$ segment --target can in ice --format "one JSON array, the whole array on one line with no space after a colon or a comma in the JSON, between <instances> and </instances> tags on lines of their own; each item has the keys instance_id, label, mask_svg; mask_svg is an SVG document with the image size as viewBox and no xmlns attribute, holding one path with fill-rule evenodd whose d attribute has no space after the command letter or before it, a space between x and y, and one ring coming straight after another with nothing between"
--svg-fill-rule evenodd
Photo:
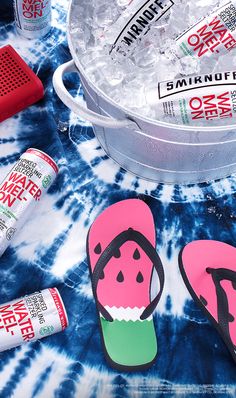
<instances>
[{"instance_id":1,"label":"can in ice","mask_svg":"<svg viewBox=\"0 0 236 398\"><path fill-rule=\"evenodd\" d=\"M14 0L14 10L16 26L18 32L25 37L30 39L34 39L45 36L49 31L51 27L51 0Z\"/></svg>"},{"instance_id":2,"label":"can in ice","mask_svg":"<svg viewBox=\"0 0 236 398\"><path fill-rule=\"evenodd\" d=\"M27 342L31 342L64 330L68 325L68 320L66 311L60 294L56 288L49 288L10 302L0 305L0 352L1 352L20 345Z\"/></svg>"},{"instance_id":3,"label":"can in ice","mask_svg":"<svg viewBox=\"0 0 236 398\"><path fill-rule=\"evenodd\" d=\"M106 39L108 43L112 43L110 50L111 57L127 56L132 54L138 44L148 33L152 25L158 22L159 26L163 23L171 11L172 7L176 4L174 0L132 0L129 5L114 24L112 24L106 32Z\"/></svg>"},{"instance_id":4,"label":"can in ice","mask_svg":"<svg viewBox=\"0 0 236 398\"><path fill-rule=\"evenodd\" d=\"M19 160L0 185L0 256L4 252L10 243L13 236L18 229L22 226L28 215L47 190L55 178L58 172L58 168L53 159L43 152L37 149L30 148L21 156Z\"/></svg>"},{"instance_id":5,"label":"can in ice","mask_svg":"<svg viewBox=\"0 0 236 398\"><path fill-rule=\"evenodd\" d=\"M221 56L235 49L236 47L236 0L226 1L222 4L218 5L214 10L182 33L176 38L176 51L173 51L178 58L189 55L199 59L206 56Z\"/></svg>"},{"instance_id":6,"label":"can in ice","mask_svg":"<svg viewBox=\"0 0 236 398\"><path fill-rule=\"evenodd\" d=\"M172 80L163 82L159 82L157 87L146 93L146 100L149 105L156 109L156 113L160 119L166 117L174 122L186 125L196 125L199 123L207 125L214 121L223 121L226 119L231 120L233 124L236 117L236 70L221 72L199 75L186 76Z\"/></svg>"}]
</instances>

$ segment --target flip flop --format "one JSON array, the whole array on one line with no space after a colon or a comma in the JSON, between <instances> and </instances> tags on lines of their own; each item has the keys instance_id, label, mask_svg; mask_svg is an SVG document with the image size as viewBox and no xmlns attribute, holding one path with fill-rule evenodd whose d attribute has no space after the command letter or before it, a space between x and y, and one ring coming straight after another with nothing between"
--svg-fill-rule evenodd
<instances>
[{"instance_id":1,"label":"flip flop","mask_svg":"<svg viewBox=\"0 0 236 398\"><path fill-rule=\"evenodd\" d=\"M100 329L105 356L109 364L116 369L124 371L130 371L143 370L151 366L155 360L157 353L157 342L152 314L161 296L164 283L164 273L161 261L155 250L155 228L152 214L148 206L142 201L138 199L127 199L112 205L100 214L90 228L87 240L87 253L93 292L99 315ZM159 291L156 297L151 300L151 284L154 268L159 278Z\"/></svg>"},{"instance_id":2,"label":"flip flop","mask_svg":"<svg viewBox=\"0 0 236 398\"><path fill-rule=\"evenodd\" d=\"M181 273L185 283L191 295L196 302L204 311L206 315L216 328L220 334L228 348L235 362L236 362L236 248L228 244L219 241L207 240L198 240L190 243L185 246L180 253L179 258L179 264Z\"/></svg>"}]
</instances>

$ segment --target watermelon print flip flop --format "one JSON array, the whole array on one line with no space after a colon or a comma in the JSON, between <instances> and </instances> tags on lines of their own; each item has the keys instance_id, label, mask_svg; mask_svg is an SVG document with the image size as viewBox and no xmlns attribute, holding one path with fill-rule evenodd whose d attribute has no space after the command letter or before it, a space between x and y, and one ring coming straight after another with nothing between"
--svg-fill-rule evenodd
<instances>
[{"instance_id":1,"label":"watermelon print flip flop","mask_svg":"<svg viewBox=\"0 0 236 398\"><path fill-rule=\"evenodd\" d=\"M123 371L133 371L146 369L152 365L157 355L157 342L152 314L161 296L164 283L164 273L161 261L155 249L156 240L153 216L148 206L142 201L138 199L127 199L112 205L100 214L90 228L87 240L87 253L93 292L99 315L100 328L105 356L108 362L113 368ZM159 278L159 290L157 295L152 301L150 297L152 276L155 269Z\"/></svg>"},{"instance_id":2,"label":"watermelon print flip flop","mask_svg":"<svg viewBox=\"0 0 236 398\"><path fill-rule=\"evenodd\" d=\"M190 243L185 246L180 253L179 258L179 264L181 273L185 283L191 295L196 302L204 311L206 315L216 328L222 337L236 363L236 248L228 244L219 241L207 240L198 240Z\"/></svg>"}]
</instances>

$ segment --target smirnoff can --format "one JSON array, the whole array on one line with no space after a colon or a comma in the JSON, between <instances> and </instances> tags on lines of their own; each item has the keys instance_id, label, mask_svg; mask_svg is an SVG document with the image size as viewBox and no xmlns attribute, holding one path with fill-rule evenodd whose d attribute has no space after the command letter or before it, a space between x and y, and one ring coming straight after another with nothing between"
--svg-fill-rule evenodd
<instances>
[{"instance_id":1,"label":"smirnoff can","mask_svg":"<svg viewBox=\"0 0 236 398\"><path fill-rule=\"evenodd\" d=\"M236 0L225 0L225 2L216 8L210 13L179 35L176 39L176 51L173 51L178 58L189 55L193 57L197 57L199 59L208 56L213 56L218 57L227 53L235 49L236 47Z\"/></svg>"},{"instance_id":2,"label":"smirnoff can","mask_svg":"<svg viewBox=\"0 0 236 398\"><path fill-rule=\"evenodd\" d=\"M49 31L51 27L51 0L14 0L14 12L15 18L16 28L18 32L25 37L30 39L34 39L45 36Z\"/></svg>"},{"instance_id":3,"label":"smirnoff can","mask_svg":"<svg viewBox=\"0 0 236 398\"><path fill-rule=\"evenodd\" d=\"M236 117L236 70L219 72L202 75L197 75L185 76L171 81L159 82L157 87L151 90L146 93L146 101L155 109L160 119L164 117L171 121L186 125L196 125L200 123L204 125L210 124L214 121L223 121L226 119L231 120L233 124Z\"/></svg>"},{"instance_id":4,"label":"smirnoff can","mask_svg":"<svg viewBox=\"0 0 236 398\"><path fill-rule=\"evenodd\" d=\"M131 0L129 5L114 24L112 24L106 32L105 36L108 43L112 43L110 50L110 54L112 58L123 56L131 55L135 49L146 35L154 23L158 23L160 27L166 20L172 9L175 4L175 0Z\"/></svg>"},{"instance_id":5,"label":"smirnoff can","mask_svg":"<svg viewBox=\"0 0 236 398\"><path fill-rule=\"evenodd\" d=\"M66 311L60 294L56 288L49 288L10 302L0 305L0 352L16 347L24 343L31 342L64 330L68 325L68 320Z\"/></svg>"},{"instance_id":6,"label":"smirnoff can","mask_svg":"<svg viewBox=\"0 0 236 398\"><path fill-rule=\"evenodd\" d=\"M37 149L30 148L24 153L0 185L0 254L1 256L10 243L17 230L23 225L28 215L41 199L43 195L47 190L54 180L58 172L58 168L53 159L43 152Z\"/></svg>"}]
</instances>

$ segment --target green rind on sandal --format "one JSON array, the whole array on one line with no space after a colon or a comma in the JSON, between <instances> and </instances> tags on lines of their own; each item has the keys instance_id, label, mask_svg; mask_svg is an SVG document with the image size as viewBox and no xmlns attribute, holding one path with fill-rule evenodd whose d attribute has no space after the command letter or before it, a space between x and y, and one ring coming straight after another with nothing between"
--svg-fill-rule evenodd
<instances>
[{"instance_id":1,"label":"green rind on sandal","mask_svg":"<svg viewBox=\"0 0 236 398\"><path fill-rule=\"evenodd\" d=\"M103 318L100 318L104 341L105 346L107 353L113 362L126 366L138 366L150 363L155 359L157 352L157 342L153 320L147 321L121 321L115 320L111 322L108 321Z\"/></svg>"}]
</instances>

